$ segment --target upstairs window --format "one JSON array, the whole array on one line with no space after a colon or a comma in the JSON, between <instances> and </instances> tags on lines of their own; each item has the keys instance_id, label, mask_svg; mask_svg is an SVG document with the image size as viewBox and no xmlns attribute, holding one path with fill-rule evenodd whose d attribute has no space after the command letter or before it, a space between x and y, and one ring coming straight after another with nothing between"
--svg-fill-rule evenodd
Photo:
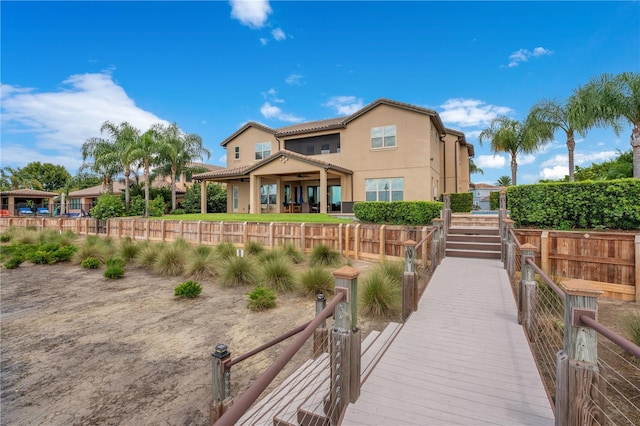
<instances>
[{"instance_id":1,"label":"upstairs window","mask_svg":"<svg viewBox=\"0 0 640 426\"><path fill-rule=\"evenodd\" d=\"M375 127L371 128L371 148L377 148L396 147L396 125L387 125L389 126Z\"/></svg>"},{"instance_id":2,"label":"upstairs window","mask_svg":"<svg viewBox=\"0 0 640 426\"><path fill-rule=\"evenodd\" d=\"M255 159L257 160L261 160L271 155L271 142L265 142L261 143L257 143L255 146Z\"/></svg>"},{"instance_id":3,"label":"upstairs window","mask_svg":"<svg viewBox=\"0 0 640 426\"><path fill-rule=\"evenodd\" d=\"M366 179L365 181L366 201L403 201L403 178L383 178L381 179Z\"/></svg>"},{"instance_id":4,"label":"upstairs window","mask_svg":"<svg viewBox=\"0 0 640 426\"><path fill-rule=\"evenodd\" d=\"M237 145L234 149L234 159L238 160L239 158L240 160L240 147L238 146Z\"/></svg>"}]
</instances>

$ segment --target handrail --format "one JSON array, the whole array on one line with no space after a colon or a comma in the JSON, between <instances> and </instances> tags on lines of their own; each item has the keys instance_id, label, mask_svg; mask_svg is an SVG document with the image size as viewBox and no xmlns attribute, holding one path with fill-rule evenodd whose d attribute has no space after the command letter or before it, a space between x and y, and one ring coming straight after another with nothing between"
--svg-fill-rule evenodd
<instances>
[{"instance_id":1,"label":"handrail","mask_svg":"<svg viewBox=\"0 0 640 426\"><path fill-rule=\"evenodd\" d=\"M536 273L540 275L543 279L554 291L563 301L566 299L565 292L556 285L536 264L533 258L528 258L526 262L533 268Z\"/></svg>"},{"instance_id":2,"label":"handrail","mask_svg":"<svg viewBox=\"0 0 640 426\"><path fill-rule=\"evenodd\" d=\"M435 232L435 228L432 228L416 245L415 247L416 251L427 241L432 238L433 233Z\"/></svg>"},{"instance_id":3,"label":"handrail","mask_svg":"<svg viewBox=\"0 0 640 426\"><path fill-rule=\"evenodd\" d=\"M579 318L582 323L591 328L592 328L605 337L632 355L640 359L640 347L616 333L592 318L586 315L581 315Z\"/></svg>"},{"instance_id":4,"label":"handrail","mask_svg":"<svg viewBox=\"0 0 640 426\"><path fill-rule=\"evenodd\" d=\"M215 425L228 426L232 426L238 421L251 406L297 352L323 321L331 315L337 305L344 298L344 293L338 293L334 297L320 313L307 326L286 349L281 352L272 363L233 404L217 421Z\"/></svg>"},{"instance_id":5,"label":"handrail","mask_svg":"<svg viewBox=\"0 0 640 426\"><path fill-rule=\"evenodd\" d=\"M509 232L512 237L514 242L515 242L517 248L520 249L521 249L522 244L521 243L517 237L513 228L509 228Z\"/></svg>"},{"instance_id":6,"label":"handrail","mask_svg":"<svg viewBox=\"0 0 640 426\"><path fill-rule=\"evenodd\" d=\"M227 362L226 364L228 368L251 357L301 332L312 322L310 321L297 327L252 350Z\"/></svg>"}]
</instances>

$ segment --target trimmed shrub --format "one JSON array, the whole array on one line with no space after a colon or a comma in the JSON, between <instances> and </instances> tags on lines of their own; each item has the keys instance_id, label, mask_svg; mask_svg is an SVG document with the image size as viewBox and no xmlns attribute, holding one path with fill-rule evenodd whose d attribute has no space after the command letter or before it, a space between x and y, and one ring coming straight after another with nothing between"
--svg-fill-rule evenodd
<instances>
[{"instance_id":1,"label":"trimmed shrub","mask_svg":"<svg viewBox=\"0 0 640 426\"><path fill-rule=\"evenodd\" d=\"M270 309L276 306L276 294L271 290L267 288L259 286L256 286L251 293L248 293L248 307L255 311L260 311Z\"/></svg>"},{"instance_id":2,"label":"trimmed shrub","mask_svg":"<svg viewBox=\"0 0 640 426\"><path fill-rule=\"evenodd\" d=\"M189 280L175 287L174 292L174 296L179 297L194 298L198 296L201 292L202 288L198 282Z\"/></svg>"},{"instance_id":3,"label":"trimmed shrub","mask_svg":"<svg viewBox=\"0 0 640 426\"><path fill-rule=\"evenodd\" d=\"M335 279L329 271L320 267L312 267L302 272L300 276L300 288L302 293L306 295L313 296L321 293L326 296L329 294L333 294L335 285Z\"/></svg>"},{"instance_id":4,"label":"trimmed shrub","mask_svg":"<svg viewBox=\"0 0 640 426\"><path fill-rule=\"evenodd\" d=\"M338 266L341 262L342 258L341 254L337 251L333 249L328 246L322 244L314 247L310 255L309 260L311 266Z\"/></svg>"},{"instance_id":5,"label":"trimmed shrub","mask_svg":"<svg viewBox=\"0 0 640 426\"><path fill-rule=\"evenodd\" d=\"M170 212L170 214L175 215L182 215L186 213L184 209L180 208L176 208Z\"/></svg>"},{"instance_id":6,"label":"trimmed shrub","mask_svg":"<svg viewBox=\"0 0 640 426\"><path fill-rule=\"evenodd\" d=\"M225 262L221 272L221 276L220 278L223 286L228 287L234 287L248 285L252 285L256 283L257 275L256 267L250 259L246 257L239 257L235 256L230 258Z\"/></svg>"},{"instance_id":7,"label":"trimmed shrub","mask_svg":"<svg viewBox=\"0 0 640 426\"><path fill-rule=\"evenodd\" d=\"M395 285L379 270L374 270L370 271L363 280L360 296L361 313L365 316L375 318L385 318L398 315L401 309L402 298L401 288Z\"/></svg>"},{"instance_id":8,"label":"trimmed shrub","mask_svg":"<svg viewBox=\"0 0 640 426\"><path fill-rule=\"evenodd\" d=\"M293 289L295 285L294 275L292 265L287 258L282 255L278 255L264 261L261 266L261 284L264 286L276 291L289 291Z\"/></svg>"},{"instance_id":9,"label":"trimmed shrub","mask_svg":"<svg viewBox=\"0 0 640 426\"><path fill-rule=\"evenodd\" d=\"M109 259L108 259L105 264L107 268L115 266L118 266L124 268L126 265L126 261L123 259L118 257L114 257Z\"/></svg>"},{"instance_id":10,"label":"trimmed shrub","mask_svg":"<svg viewBox=\"0 0 640 426\"><path fill-rule=\"evenodd\" d=\"M118 264L113 264L115 265L108 266L103 275L105 278L112 279L118 279L123 277L125 272L124 267Z\"/></svg>"},{"instance_id":11,"label":"trimmed shrub","mask_svg":"<svg viewBox=\"0 0 640 426\"><path fill-rule=\"evenodd\" d=\"M443 207L443 203L435 201L397 201L393 202L355 202L353 209L355 216L359 221L367 223L406 225L421 226L430 225L435 218L439 218Z\"/></svg>"},{"instance_id":12,"label":"trimmed shrub","mask_svg":"<svg viewBox=\"0 0 640 426\"><path fill-rule=\"evenodd\" d=\"M123 216L125 212L125 207L124 202L119 198L121 197L111 194L104 194L99 196L96 205L89 210L93 218L105 220L110 218Z\"/></svg>"},{"instance_id":13,"label":"trimmed shrub","mask_svg":"<svg viewBox=\"0 0 640 426\"><path fill-rule=\"evenodd\" d=\"M472 211L473 205L473 194L469 192L465 193L453 193L449 194L450 196L451 209L452 213L463 213ZM441 202L443 199L443 195L441 195Z\"/></svg>"},{"instance_id":14,"label":"trimmed shrub","mask_svg":"<svg viewBox=\"0 0 640 426\"><path fill-rule=\"evenodd\" d=\"M500 206L500 192L498 191L493 191L489 193L490 210L499 210Z\"/></svg>"},{"instance_id":15,"label":"trimmed shrub","mask_svg":"<svg viewBox=\"0 0 640 426\"><path fill-rule=\"evenodd\" d=\"M89 257L85 259L81 262L81 264L82 268L89 269L97 269L101 266L101 261L97 258L93 257Z\"/></svg>"}]
</instances>

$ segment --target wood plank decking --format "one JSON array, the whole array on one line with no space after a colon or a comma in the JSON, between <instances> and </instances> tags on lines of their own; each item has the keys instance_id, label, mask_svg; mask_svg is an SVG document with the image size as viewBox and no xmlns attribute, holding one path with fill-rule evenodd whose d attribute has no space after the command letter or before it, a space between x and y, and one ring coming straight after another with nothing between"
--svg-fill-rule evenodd
<instances>
[{"instance_id":1,"label":"wood plank decking","mask_svg":"<svg viewBox=\"0 0 640 426\"><path fill-rule=\"evenodd\" d=\"M517 322L517 312L507 275L500 261L488 259L445 258L434 274L416 312L411 316L364 384L358 401L348 407L342 425L474 425L489 424L512 425L554 425L554 415L522 328Z\"/></svg>"}]
</instances>

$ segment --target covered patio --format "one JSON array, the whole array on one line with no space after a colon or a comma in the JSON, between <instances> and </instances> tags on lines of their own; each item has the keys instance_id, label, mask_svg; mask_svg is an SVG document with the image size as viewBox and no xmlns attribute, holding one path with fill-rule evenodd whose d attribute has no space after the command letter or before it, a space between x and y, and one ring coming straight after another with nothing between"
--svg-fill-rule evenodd
<instances>
[{"instance_id":1,"label":"covered patio","mask_svg":"<svg viewBox=\"0 0 640 426\"><path fill-rule=\"evenodd\" d=\"M53 214L52 208L54 204L54 197L58 197L58 193L29 189L15 189L17 190L2 191L0 193L2 216L34 215L39 214Z\"/></svg>"}]
</instances>

